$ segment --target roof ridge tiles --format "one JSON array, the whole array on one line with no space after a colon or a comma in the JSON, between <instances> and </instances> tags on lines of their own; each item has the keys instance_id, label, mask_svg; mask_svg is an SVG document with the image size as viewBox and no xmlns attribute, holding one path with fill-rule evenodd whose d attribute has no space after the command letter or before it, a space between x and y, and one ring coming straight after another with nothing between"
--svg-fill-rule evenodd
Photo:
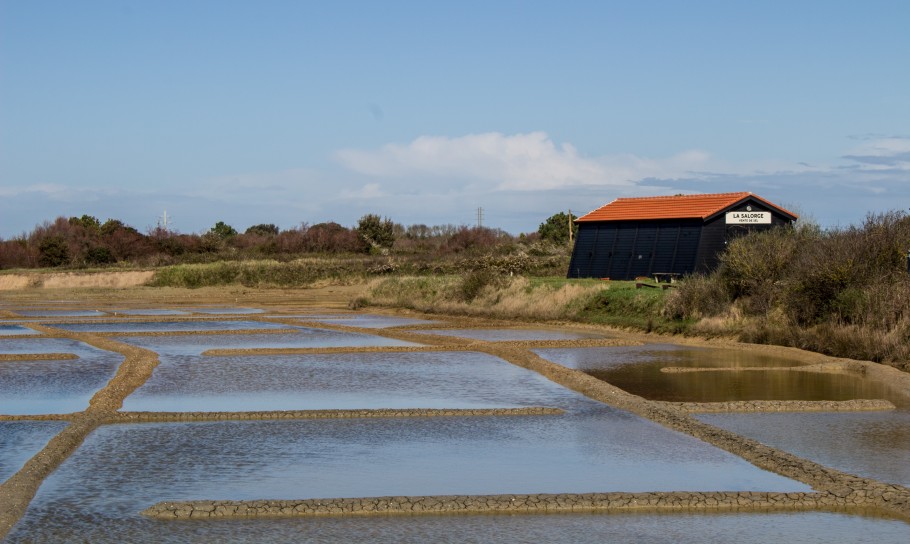
<instances>
[{"instance_id":1,"label":"roof ridge tiles","mask_svg":"<svg viewBox=\"0 0 910 544\"><path fill-rule=\"evenodd\" d=\"M606 221L648 219L706 219L750 197L782 213L797 218L796 214L778 206L751 192L734 192L663 196L633 197L621 197L575 220L580 222L593 221Z\"/></svg>"}]
</instances>

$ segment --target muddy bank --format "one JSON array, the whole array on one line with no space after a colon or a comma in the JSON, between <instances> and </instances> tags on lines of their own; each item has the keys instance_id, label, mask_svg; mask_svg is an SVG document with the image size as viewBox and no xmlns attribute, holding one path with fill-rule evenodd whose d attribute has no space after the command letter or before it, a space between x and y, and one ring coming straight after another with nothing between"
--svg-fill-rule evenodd
<instances>
[{"instance_id":1,"label":"muddy bank","mask_svg":"<svg viewBox=\"0 0 910 544\"><path fill-rule=\"evenodd\" d=\"M73 360L78 359L78 356L72 353L16 353L12 354L0 354L0 362L25 361L41 361L64 360Z\"/></svg>"},{"instance_id":2,"label":"muddy bank","mask_svg":"<svg viewBox=\"0 0 910 544\"><path fill-rule=\"evenodd\" d=\"M741 412L847 412L870 411L884 411L896 409L895 405L889 401L881 399L854 399L845 401L786 401L780 400L764 401L760 400L752 401L739 401L708 403L685 402L671 403L665 403L688 413L718 413Z\"/></svg>"},{"instance_id":3,"label":"muddy bank","mask_svg":"<svg viewBox=\"0 0 910 544\"><path fill-rule=\"evenodd\" d=\"M829 493L706 492L671 492L617 493L427 496L400 496L356 498L292 500L161 502L143 511L143 515L161 520L258 518L364 515L419 515L505 513L608 512L646 511L651 512L712 511L725 512L800 511L865 506L867 501L837 496Z\"/></svg>"},{"instance_id":4,"label":"muddy bank","mask_svg":"<svg viewBox=\"0 0 910 544\"><path fill-rule=\"evenodd\" d=\"M105 423L174 422L220 421L227 420L275 420L298 419L326 419L436 417L514 416L563 415L565 410L548 407L523 407L517 408L474 409L373 409L327 410L262 411L244 412L120 412L106 420Z\"/></svg>"}]
</instances>

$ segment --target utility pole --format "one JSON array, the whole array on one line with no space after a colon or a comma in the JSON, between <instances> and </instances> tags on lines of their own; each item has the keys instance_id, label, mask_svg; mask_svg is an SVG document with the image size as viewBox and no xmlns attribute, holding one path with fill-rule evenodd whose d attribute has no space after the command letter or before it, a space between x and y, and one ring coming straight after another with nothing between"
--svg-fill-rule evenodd
<instances>
[{"instance_id":1,"label":"utility pole","mask_svg":"<svg viewBox=\"0 0 910 544\"><path fill-rule=\"evenodd\" d=\"M569 245L573 245L574 238L573 225L573 219L571 211L569 208L568 213L568 218L569 240Z\"/></svg>"},{"instance_id":2,"label":"utility pole","mask_svg":"<svg viewBox=\"0 0 910 544\"><path fill-rule=\"evenodd\" d=\"M482 229L483 225L483 208L478 206L477 211L477 227Z\"/></svg>"}]
</instances>

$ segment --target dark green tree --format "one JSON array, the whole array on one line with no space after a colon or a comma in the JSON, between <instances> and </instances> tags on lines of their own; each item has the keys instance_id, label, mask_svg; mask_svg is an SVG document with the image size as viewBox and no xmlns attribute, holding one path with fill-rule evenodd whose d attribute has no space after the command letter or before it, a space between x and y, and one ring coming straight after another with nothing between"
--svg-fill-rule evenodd
<instances>
[{"instance_id":1,"label":"dark green tree","mask_svg":"<svg viewBox=\"0 0 910 544\"><path fill-rule=\"evenodd\" d=\"M210 230L209 232L217 237L222 240L232 237L239 233L231 226L227 224L222 221L218 221Z\"/></svg>"},{"instance_id":2,"label":"dark green tree","mask_svg":"<svg viewBox=\"0 0 910 544\"><path fill-rule=\"evenodd\" d=\"M105 246L94 246L85 251L85 258L86 264L93 265L98 265L111 264L117 261L110 249Z\"/></svg>"},{"instance_id":3,"label":"dark green tree","mask_svg":"<svg viewBox=\"0 0 910 544\"><path fill-rule=\"evenodd\" d=\"M562 212L560 212L549 217L545 222L540 224L538 231L541 239L547 241L559 244L567 243L569 239L569 230L571 225L573 238L577 234L578 226L573 221L578 218Z\"/></svg>"},{"instance_id":4,"label":"dark green tree","mask_svg":"<svg viewBox=\"0 0 910 544\"><path fill-rule=\"evenodd\" d=\"M279 229L276 225L272 224L258 224L250 227L246 229L245 234L251 235L268 236L275 236L279 234Z\"/></svg>"},{"instance_id":5,"label":"dark green tree","mask_svg":"<svg viewBox=\"0 0 910 544\"><path fill-rule=\"evenodd\" d=\"M85 230L96 233L100 231L101 223L96 217L85 214L80 217L70 217L68 221L71 225L77 226L82 226Z\"/></svg>"},{"instance_id":6,"label":"dark green tree","mask_svg":"<svg viewBox=\"0 0 910 544\"><path fill-rule=\"evenodd\" d=\"M57 267L68 263L70 258L69 248L65 239L62 236L56 235L44 237L38 244L39 254L39 265L43 267Z\"/></svg>"},{"instance_id":7,"label":"dark green tree","mask_svg":"<svg viewBox=\"0 0 910 544\"><path fill-rule=\"evenodd\" d=\"M380 250L390 248L393 244L395 240L395 226L391 219L387 218L382 219L379 215L371 214L367 214L360 218L356 229L358 234L371 250Z\"/></svg>"}]
</instances>

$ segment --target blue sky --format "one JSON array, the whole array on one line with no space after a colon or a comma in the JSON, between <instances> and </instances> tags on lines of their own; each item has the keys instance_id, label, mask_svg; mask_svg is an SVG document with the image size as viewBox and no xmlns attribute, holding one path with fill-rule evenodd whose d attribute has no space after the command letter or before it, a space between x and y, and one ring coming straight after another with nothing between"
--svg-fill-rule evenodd
<instances>
[{"instance_id":1,"label":"blue sky","mask_svg":"<svg viewBox=\"0 0 910 544\"><path fill-rule=\"evenodd\" d=\"M618 197L707 192L752 191L828 227L859 223L868 212L910 209L910 3L902 2L502 1L415 2L294 1L86 1L0 0L0 237L9 238L57 216L87 215L119 219L142 230L154 226L166 209L173 229L198 233L223 220L240 230L261 222L286 228L332 220L351 226L365 213L376 213L405 224L473 224L482 206L485 224L515 233L534 231L546 217L559 211L587 212Z\"/></svg>"}]
</instances>

